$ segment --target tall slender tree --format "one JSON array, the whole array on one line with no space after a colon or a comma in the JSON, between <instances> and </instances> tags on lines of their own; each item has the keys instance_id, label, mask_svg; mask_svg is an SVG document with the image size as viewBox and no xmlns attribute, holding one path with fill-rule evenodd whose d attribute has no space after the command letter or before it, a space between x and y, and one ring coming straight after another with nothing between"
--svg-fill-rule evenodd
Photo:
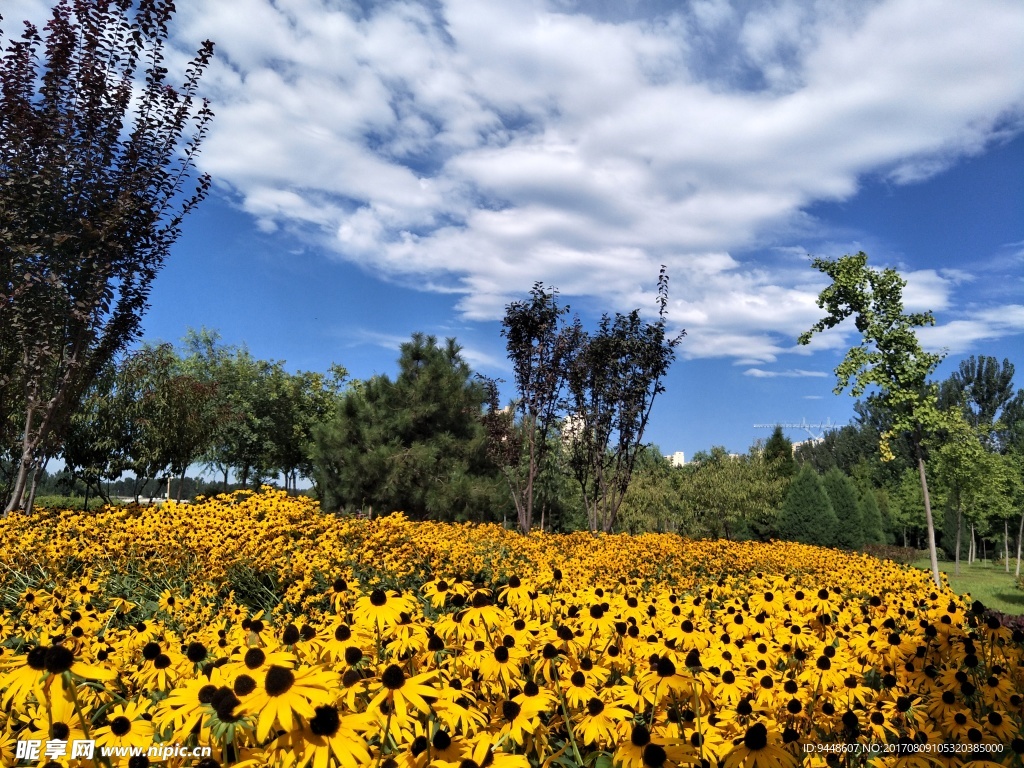
<instances>
[{"instance_id":1,"label":"tall slender tree","mask_svg":"<svg viewBox=\"0 0 1024 768\"><path fill-rule=\"evenodd\" d=\"M881 435L880 448L883 460L892 459L891 440L904 433L909 439L917 466L923 496L933 580L940 584L934 525L926 476L924 440L944 426L945 418L938 406L938 386L928 380L943 357L923 350L913 329L935 324L931 312L906 314L903 309L902 291L906 283L894 269L876 270L867 266L867 255L861 252L834 260L815 258L812 265L833 280L819 295L816 303L828 313L798 338L801 345L809 344L814 334L836 326L852 316L862 342L850 349L835 371L837 378L836 395L850 386L852 396L860 397L870 387L878 388L873 400L892 415L892 427Z\"/></svg>"},{"instance_id":2,"label":"tall slender tree","mask_svg":"<svg viewBox=\"0 0 1024 768\"><path fill-rule=\"evenodd\" d=\"M197 101L198 84L214 50L207 40L185 70L183 87L170 85L164 51L174 7L172 0L147 0L134 7L131 0L63 0L57 4L43 35L29 22L18 39L0 35L0 429L16 431L2 436L2 444L18 443L17 468L4 513L23 507L29 479L44 459L57 453L70 417L91 382L115 355L138 337L152 283L181 230L182 218L199 204L209 190L210 178L201 175L191 193L186 190L197 153L213 115L206 100Z\"/></svg>"},{"instance_id":3,"label":"tall slender tree","mask_svg":"<svg viewBox=\"0 0 1024 768\"><path fill-rule=\"evenodd\" d=\"M557 422L565 383L565 365L570 353L570 337L561 321L570 309L559 305L557 290L547 289L538 281L531 290L529 299L508 304L502 324L502 334L506 340L508 356L513 366L517 395L512 409L504 411L499 408L496 383L488 381L489 407L485 420L492 457L502 469L510 488L521 531L528 534L533 524L537 484L552 443L548 439Z\"/></svg>"},{"instance_id":4,"label":"tall slender tree","mask_svg":"<svg viewBox=\"0 0 1024 768\"><path fill-rule=\"evenodd\" d=\"M668 275L662 266L658 287L659 318L654 324L643 321L637 309L628 314L604 315L595 333L589 335L577 326L569 346L576 351L568 364L567 381L569 396L568 444L571 470L581 489L591 531L611 532L614 528L618 511L627 490L655 398L664 391L663 379L675 356L675 349L685 335L685 331L670 337L667 331Z\"/></svg>"}]
</instances>

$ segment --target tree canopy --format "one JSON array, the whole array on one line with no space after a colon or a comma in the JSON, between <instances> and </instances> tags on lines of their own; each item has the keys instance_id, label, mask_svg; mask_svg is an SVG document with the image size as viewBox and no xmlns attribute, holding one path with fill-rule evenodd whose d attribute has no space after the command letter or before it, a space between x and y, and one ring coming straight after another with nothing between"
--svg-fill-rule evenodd
<instances>
[{"instance_id":1,"label":"tree canopy","mask_svg":"<svg viewBox=\"0 0 1024 768\"><path fill-rule=\"evenodd\" d=\"M314 430L313 467L326 508L340 508L372 514L386 514L399 509L416 519L467 520L483 521L501 517L507 498L500 475L488 455L481 417L486 397L485 387L472 374L453 338L439 345L435 337L418 333L400 347L399 372L394 380L382 374L353 386L342 396L335 418Z\"/></svg>"},{"instance_id":2,"label":"tree canopy","mask_svg":"<svg viewBox=\"0 0 1024 768\"><path fill-rule=\"evenodd\" d=\"M928 381L943 356L923 351L913 329L935 324L931 312L906 314L903 309L902 291L906 283L894 269L877 270L867 267L867 255L860 252L834 260L815 258L812 265L833 280L820 294L816 303L828 313L798 338L801 345L809 344L814 334L836 326L851 316L861 337L860 343L850 348L835 371L837 379L836 395L849 388L852 395L859 397L871 387L877 388L873 398L892 419L890 428L881 434L880 449L883 461L893 458L891 442L898 435L908 435L918 466L925 511L933 579L938 586L940 581L936 548L935 531L928 491L922 443L927 436L943 428L945 419L938 405L938 386Z\"/></svg>"},{"instance_id":3,"label":"tree canopy","mask_svg":"<svg viewBox=\"0 0 1024 768\"><path fill-rule=\"evenodd\" d=\"M182 220L206 196L211 180L203 174L189 190L191 170L213 114L207 102L197 97L200 78L212 57L213 43L206 41L186 68L182 87L169 83L165 49L173 2L113 3L100 0L59 1L43 34L27 22L20 38L0 37L0 325L0 446L14 454L17 468L5 510L21 509L30 475L59 452L71 416L89 386L116 354L137 339L153 281L181 230Z\"/></svg>"}]
</instances>

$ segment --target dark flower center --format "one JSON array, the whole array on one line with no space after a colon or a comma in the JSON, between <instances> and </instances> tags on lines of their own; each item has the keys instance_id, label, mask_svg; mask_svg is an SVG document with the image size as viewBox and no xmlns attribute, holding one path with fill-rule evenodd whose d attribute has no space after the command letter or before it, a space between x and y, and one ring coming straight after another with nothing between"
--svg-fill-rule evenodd
<instances>
[{"instance_id":1,"label":"dark flower center","mask_svg":"<svg viewBox=\"0 0 1024 768\"><path fill-rule=\"evenodd\" d=\"M70 734L70 727L65 723L61 722L57 722L52 725L50 732L51 738L63 741L67 741Z\"/></svg>"},{"instance_id":2,"label":"dark flower center","mask_svg":"<svg viewBox=\"0 0 1024 768\"><path fill-rule=\"evenodd\" d=\"M247 668L251 670L255 670L261 667L266 662L266 656L263 650L259 648L250 648L246 653L244 657L244 663Z\"/></svg>"},{"instance_id":3,"label":"dark flower center","mask_svg":"<svg viewBox=\"0 0 1024 768\"><path fill-rule=\"evenodd\" d=\"M273 664L267 672L264 685L268 695L273 696L280 696L287 692L293 685L295 678L294 674L291 670Z\"/></svg>"},{"instance_id":4,"label":"dark flower center","mask_svg":"<svg viewBox=\"0 0 1024 768\"><path fill-rule=\"evenodd\" d=\"M438 730L433 739L432 744L435 749L442 751L446 750L451 744L451 738L449 734L443 730Z\"/></svg>"},{"instance_id":5,"label":"dark flower center","mask_svg":"<svg viewBox=\"0 0 1024 768\"><path fill-rule=\"evenodd\" d=\"M381 680L384 686L391 690L397 690L403 687L405 680L405 676L403 670L397 665L392 664L385 669L381 676Z\"/></svg>"},{"instance_id":6,"label":"dark flower center","mask_svg":"<svg viewBox=\"0 0 1024 768\"><path fill-rule=\"evenodd\" d=\"M744 744L746 748L753 751L757 751L766 748L768 741L768 734L766 726L761 723L757 723L747 729L744 739Z\"/></svg>"},{"instance_id":7,"label":"dark flower center","mask_svg":"<svg viewBox=\"0 0 1024 768\"><path fill-rule=\"evenodd\" d=\"M286 645L293 645L299 641L301 636L297 627L293 624L289 624L282 634L282 642Z\"/></svg>"},{"instance_id":8,"label":"dark flower center","mask_svg":"<svg viewBox=\"0 0 1024 768\"><path fill-rule=\"evenodd\" d=\"M231 690L225 687L220 689L213 703L218 718L224 722L234 722L239 719L233 712L235 708L241 703Z\"/></svg>"},{"instance_id":9,"label":"dark flower center","mask_svg":"<svg viewBox=\"0 0 1024 768\"><path fill-rule=\"evenodd\" d=\"M161 648L158 642L149 642L143 647L142 654L144 659L151 661L155 659L161 652Z\"/></svg>"},{"instance_id":10,"label":"dark flower center","mask_svg":"<svg viewBox=\"0 0 1024 768\"><path fill-rule=\"evenodd\" d=\"M345 649L345 653L344 655L346 663L352 666L360 662L364 656L363 651L358 647L354 646L350 646Z\"/></svg>"},{"instance_id":11,"label":"dark flower center","mask_svg":"<svg viewBox=\"0 0 1024 768\"><path fill-rule=\"evenodd\" d=\"M587 704L588 713L592 716L597 716L604 710L605 706L602 700L595 697L592 697Z\"/></svg>"},{"instance_id":12,"label":"dark flower center","mask_svg":"<svg viewBox=\"0 0 1024 768\"><path fill-rule=\"evenodd\" d=\"M46 670L53 674L60 674L70 669L74 662L74 655L71 650L61 645L54 645L46 650L44 665Z\"/></svg>"},{"instance_id":13,"label":"dark flower center","mask_svg":"<svg viewBox=\"0 0 1024 768\"><path fill-rule=\"evenodd\" d=\"M171 664L171 658L167 654L161 653L153 660L155 668L160 670L168 668Z\"/></svg>"},{"instance_id":14,"label":"dark flower center","mask_svg":"<svg viewBox=\"0 0 1024 768\"><path fill-rule=\"evenodd\" d=\"M40 671L45 670L45 664L48 648L44 646L36 646L28 652L26 660L30 668Z\"/></svg>"},{"instance_id":15,"label":"dark flower center","mask_svg":"<svg viewBox=\"0 0 1024 768\"><path fill-rule=\"evenodd\" d=\"M126 717L122 715L113 719L110 724L111 732L118 736L125 736L131 729L131 721Z\"/></svg>"},{"instance_id":16,"label":"dark flower center","mask_svg":"<svg viewBox=\"0 0 1024 768\"><path fill-rule=\"evenodd\" d=\"M207 704L212 703L213 698L217 691L215 686L209 684L204 686L199 690L197 698L200 704Z\"/></svg>"},{"instance_id":17,"label":"dark flower center","mask_svg":"<svg viewBox=\"0 0 1024 768\"><path fill-rule=\"evenodd\" d=\"M245 674L240 674L235 680L233 686L234 691L237 695L242 696L247 695L256 689L257 684L254 678Z\"/></svg>"},{"instance_id":18,"label":"dark flower center","mask_svg":"<svg viewBox=\"0 0 1024 768\"><path fill-rule=\"evenodd\" d=\"M347 641L351 636L351 629L346 625L339 625L334 632L335 639L342 642Z\"/></svg>"},{"instance_id":19,"label":"dark flower center","mask_svg":"<svg viewBox=\"0 0 1024 768\"><path fill-rule=\"evenodd\" d=\"M382 589L374 589L370 596L370 600L371 604L377 607L380 607L386 604L387 600L387 595Z\"/></svg>"},{"instance_id":20,"label":"dark flower center","mask_svg":"<svg viewBox=\"0 0 1024 768\"><path fill-rule=\"evenodd\" d=\"M415 738L409 748L412 755L417 756L424 752L428 748L429 743L426 737L422 735Z\"/></svg>"},{"instance_id":21,"label":"dark flower center","mask_svg":"<svg viewBox=\"0 0 1024 768\"><path fill-rule=\"evenodd\" d=\"M642 754L643 763L650 768L661 768L664 764L667 758L666 750L660 745L651 743L644 747Z\"/></svg>"},{"instance_id":22,"label":"dark flower center","mask_svg":"<svg viewBox=\"0 0 1024 768\"><path fill-rule=\"evenodd\" d=\"M635 725L632 731L631 738L631 744L637 747L644 747L650 743L650 732L644 725Z\"/></svg>"},{"instance_id":23,"label":"dark flower center","mask_svg":"<svg viewBox=\"0 0 1024 768\"><path fill-rule=\"evenodd\" d=\"M186 653L188 660L194 663L200 663L206 659L208 652L206 648L202 643L197 642L193 642L188 645Z\"/></svg>"},{"instance_id":24,"label":"dark flower center","mask_svg":"<svg viewBox=\"0 0 1024 768\"><path fill-rule=\"evenodd\" d=\"M315 734L319 736L331 737L336 734L340 726L340 717L337 707L332 705L317 706L314 711L314 716L309 722L310 730Z\"/></svg>"},{"instance_id":25,"label":"dark flower center","mask_svg":"<svg viewBox=\"0 0 1024 768\"><path fill-rule=\"evenodd\" d=\"M508 649L504 646L500 646L494 650L494 657L498 662L503 664L509 661L509 653Z\"/></svg>"},{"instance_id":26,"label":"dark flower center","mask_svg":"<svg viewBox=\"0 0 1024 768\"><path fill-rule=\"evenodd\" d=\"M510 700L506 700L502 706L502 712L506 720L512 721L521 713L521 708L519 704Z\"/></svg>"}]
</instances>

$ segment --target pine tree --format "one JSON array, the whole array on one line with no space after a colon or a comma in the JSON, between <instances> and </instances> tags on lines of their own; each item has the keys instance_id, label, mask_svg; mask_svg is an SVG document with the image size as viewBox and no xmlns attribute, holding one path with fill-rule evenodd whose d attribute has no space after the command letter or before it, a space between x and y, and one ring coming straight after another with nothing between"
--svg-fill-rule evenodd
<instances>
[{"instance_id":1,"label":"pine tree","mask_svg":"<svg viewBox=\"0 0 1024 768\"><path fill-rule=\"evenodd\" d=\"M833 544L838 523L820 476L811 468L805 465L800 470L791 483L783 504L778 523L778 531L781 538L802 543L829 546Z\"/></svg>"},{"instance_id":2,"label":"pine tree","mask_svg":"<svg viewBox=\"0 0 1024 768\"><path fill-rule=\"evenodd\" d=\"M859 502L864 534L865 544L886 544L885 528L882 514L873 489L869 487L863 489L860 495Z\"/></svg>"},{"instance_id":3,"label":"pine tree","mask_svg":"<svg viewBox=\"0 0 1024 768\"><path fill-rule=\"evenodd\" d=\"M858 549L863 547L865 540L863 521L855 487L852 481L837 467L824 474L823 483L837 519L836 536L833 544L844 549Z\"/></svg>"},{"instance_id":4,"label":"pine tree","mask_svg":"<svg viewBox=\"0 0 1024 768\"><path fill-rule=\"evenodd\" d=\"M435 337L417 333L401 347L400 372L394 381L382 374L353 386L342 399L335 418L314 431L313 469L327 508L361 509L370 514L386 514L400 509L414 519L493 521L501 518L509 495L488 453L481 418L486 392L461 356L454 338L439 345Z\"/></svg>"},{"instance_id":5,"label":"pine tree","mask_svg":"<svg viewBox=\"0 0 1024 768\"><path fill-rule=\"evenodd\" d=\"M764 451L765 458L774 465L779 477L791 478L796 472L796 464L793 453L793 444L785 435L780 424L776 426L771 436L765 444Z\"/></svg>"}]
</instances>

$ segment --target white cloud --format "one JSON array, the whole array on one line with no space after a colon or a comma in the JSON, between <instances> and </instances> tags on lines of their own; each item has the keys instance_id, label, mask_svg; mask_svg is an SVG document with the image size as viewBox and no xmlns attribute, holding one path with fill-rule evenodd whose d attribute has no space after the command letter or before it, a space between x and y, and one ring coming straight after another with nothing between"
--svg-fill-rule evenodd
<instances>
[{"instance_id":1,"label":"white cloud","mask_svg":"<svg viewBox=\"0 0 1024 768\"><path fill-rule=\"evenodd\" d=\"M558 287L567 301L593 296L610 308L650 307L659 264L667 264L672 277L670 318L689 332L680 355L737 357L760 366L784 354L847 347L849 329L817 336L809 348L796 348L795 338L821 316L813 301L824 284L791 255L770 267L740 259L746 247L780 244L780 234L813 225L801 211L815 201L848 199L866 174L883 174L900 184L925 177L1021 128L1024 111L1024 6L1014 0L878 0L843 3L779 0L761 4L700 0L660 16L629 18L628 8L588 3L500 3L400 0L371 4L329 0L209 0L181 5L174 29L183 52L209 36L218 50L202 86L217 113L199 164L235 193L262 227L293 229L343 259L405 284L460 294L459 309L470 319L494 319L538 279ZM963 273L921 268L908 274L907 309L951 310ZM1017 326L971 317L931 340L1014 332Z\"/></svg>"},{"instance_id":2,"label":"white cloud","mask_svg":"<svg viewBox=\"0 0 1024 768\"><path fill-rule=\"evenodd\" d=\"M918 329L917 334L922 346L927 350L935 352L945 351L954 354L964 353L970 350L975 343L982 341L989 341L1011 335L1024 333L1024 304L1011 304L966 312L964 317L930 327Z\"/></svg>"},{"instance_id":3,"label":"white cloud","mask_svg":"<svg viewBox=\"0 0 1024 768\"><path fill-rule=\"evenodd\" d=\"M830 374L820 371L814 371L799 369L793 369L782 371L773 371L756 368L751 368L743 372L745 375L757 378L774 378L778 377L797 378L811 377L820 378L828 377Z\"/></svg>"}]
</instances>

